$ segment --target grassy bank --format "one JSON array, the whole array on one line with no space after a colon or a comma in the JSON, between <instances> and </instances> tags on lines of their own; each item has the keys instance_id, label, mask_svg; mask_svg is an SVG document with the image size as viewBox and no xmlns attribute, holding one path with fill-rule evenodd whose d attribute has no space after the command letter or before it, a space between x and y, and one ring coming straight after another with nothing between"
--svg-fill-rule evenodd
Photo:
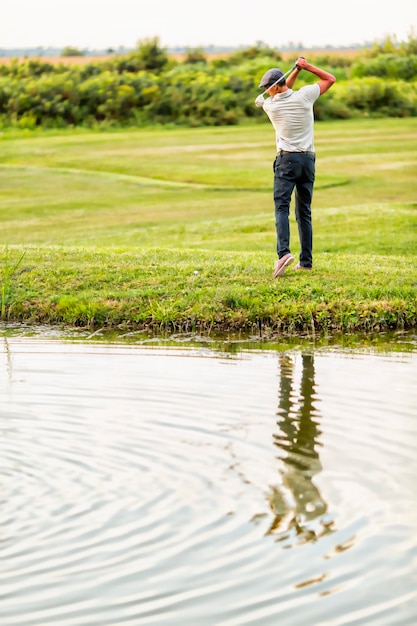
<instances>
[{"instance_id":1,"label":"grassy bank","mask_svg":"<svg viewBox=\"0 0 417 626\"><path fill-rule=\"evenodd\" d=\"M124 249L109 251L71 247L28 247L23 261L11 280L6 319L40 323L62 323L92 327L144 328L156 332L200 332L238 330L258 333L307 331L311 333L361 330L370 331L412 327L415 323L417 312L416 289L417 275L413 259L400 256L350 255L317 254L314 273L288 271L283 280L271 280L270 254L254 252L245 253L155 249L135 251ZM21 258L21 249L14 249L8 253Z\"/></svg>"},{"instance_id":2,"label":"grassy bank","mask_svg":"<svg viewBox=\"0 0 417 626\"><path fill-rule=\"evenodd\" d=\"M271 280L275 252L274 216L271 193L274 140L270 125L240 128L173 130L13 134L2 136L0 163L0 224L3 245L0 249L0 286L2 317L7 320L100 327L145 328L153 332L235 330L254 332L325 332L411 328L417 326L417 218L417 120L391 120L321 123L316 125L317 179L314 200L314 270L310 274L288 271L282 280ZM292 214L292 252L298 254L297 228Z\"/></svg>"}]
</instances>

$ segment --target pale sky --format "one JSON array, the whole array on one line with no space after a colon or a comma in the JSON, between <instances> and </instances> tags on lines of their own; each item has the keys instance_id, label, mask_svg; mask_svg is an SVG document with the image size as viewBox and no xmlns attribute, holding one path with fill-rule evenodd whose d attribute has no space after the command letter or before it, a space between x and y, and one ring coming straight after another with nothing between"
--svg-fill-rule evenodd
<instances>
[{"instance_id":1,"label":"pale sky","mask_svg":"<svg viewBox=\"0 0 417 626\"><path fill-rule=\"evenodd\" d=\"M68 45L81 48L98 49L125 47L135 47L138 41L158 37L163 48L180 47L194 48L211 46L246 47L262 42L278 49L290 42L308 47L329 45L342 46L380 40L387 35L396 36L399 41L407 41L410 34L417 37L417 0L350 0L344 3L333 0L289 0L282 2L275 0L210 0L206 2L181 0L3 0L0 21L0 48L43 47L63 47Z\"/></svg>"}]
</instances>

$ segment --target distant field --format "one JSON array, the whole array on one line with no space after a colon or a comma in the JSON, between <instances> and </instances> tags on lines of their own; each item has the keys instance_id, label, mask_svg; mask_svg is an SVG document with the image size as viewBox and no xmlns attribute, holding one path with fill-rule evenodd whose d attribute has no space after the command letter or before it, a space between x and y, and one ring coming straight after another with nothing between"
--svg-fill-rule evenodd
<instances>
[{"instance_id":1,"label":"distant field","mask_svg":"<svg viewBox=\"0 0 417 626\"><path fill-rule=\"evenodd\" d=\"M19 62L29 60L37 60L53 64L78 65L104 61L119 55L112 53L111 55L91 56L74 56L64 57L58 56L50 57L46 56L32 57L22 57L18 58ZM300 55L307 57L320 55L341 56L345 56L354 57L363 54L364 48L354 48L350 49L317 49L293 51L288 51L282 52L283 59L287 61L295 58ZM220 52L206 53L206 59L221 58L226 58L232 53L229 51L227 52ZM11 63L15 57L0 57L0 65L6 65ZM186 55L185 53L174 53L169 55L179 61L183 61Z\"/></svg>"},{"instance_id":2,"label":"distant field","mask_svg":"<svg viewBox=\"0 0 417 626\"><path fill-rule=\"evenodd\" d=\"M66 65L77 65L91 63L98 61L102 61L113 57L115 55L105 55L101 56L75 56L63 57L59 56L49 57L44 56L34 57L19 57L17 61L22 62L29 60L33 61L36 60L53 64L57 64L62 63ZM7 65L12 63L16 58L14 57L0 57L0 65Z\"/></svg>"}]
</instances>

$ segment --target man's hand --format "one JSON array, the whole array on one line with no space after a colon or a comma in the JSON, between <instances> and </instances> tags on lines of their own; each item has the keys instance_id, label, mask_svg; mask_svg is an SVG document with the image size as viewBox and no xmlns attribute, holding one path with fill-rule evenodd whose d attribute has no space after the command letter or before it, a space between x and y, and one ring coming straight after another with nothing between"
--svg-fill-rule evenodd
<instances>
[{"instance_id":1,"label":"man's hand","mask_svg":"<svg viewBox=\"0 0 417 626\"><path fill-rule=\"evenodd\" d=\"M299 57L296 61L295 65L299 70L306 69L307 69L308 64L309 65L304 57Z\"/></svg>"},{"instance_id":2,"label":"man's hand","mask_svg":"<svg viewBox=\"0 0 417 626\"><path fill-rule=\"evenodd\" d=\"M336 80L335 76L330 73L307 62L303 57L299 57L296 62L296 64L300 69L304 69L317 76L320 80L315 84L318 84L320 89L320 96L324 93L333 85Z\"/></svg>"},{"instance_id":3,"label":"man's hand","mask_svg":"<svg viewBox=\"0 0 417 626\"><path fill-rule=\"evenodd\" d=\"M255 101L255 105L262 108L264 104L265 100L262 94L258 95Z\"/></svg>"}]
</instances>

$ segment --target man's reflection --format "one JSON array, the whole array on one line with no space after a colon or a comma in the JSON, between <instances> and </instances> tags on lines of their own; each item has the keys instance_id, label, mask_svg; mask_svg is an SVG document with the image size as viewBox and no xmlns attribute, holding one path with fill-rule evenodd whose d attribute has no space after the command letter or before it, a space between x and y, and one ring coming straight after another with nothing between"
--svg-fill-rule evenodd
<instances>
[{"instance_id":1,"label":"man's reflection","mask_svg":"<svg viewBox=\"0 0 417 626\"><path fill-rule=\"evenodd\" d=\"M280 386L278 416L277 424L279 429L274 436L274 445L278 448L281 467L282 484L271 489L270 504L275 517L267 534L286 534L292 529L300 540L311 541L332 530L331 523L326 519L327 505L313 479L322 469L318 452L320 444L319 414L315 406L317 399L315 392L314 355L306 353L301 355L302 365L301 375L296 369L297 357L285 354L280 355ZM295 381L298 373L299 385Z\"/></svg>"}]
</instances>

